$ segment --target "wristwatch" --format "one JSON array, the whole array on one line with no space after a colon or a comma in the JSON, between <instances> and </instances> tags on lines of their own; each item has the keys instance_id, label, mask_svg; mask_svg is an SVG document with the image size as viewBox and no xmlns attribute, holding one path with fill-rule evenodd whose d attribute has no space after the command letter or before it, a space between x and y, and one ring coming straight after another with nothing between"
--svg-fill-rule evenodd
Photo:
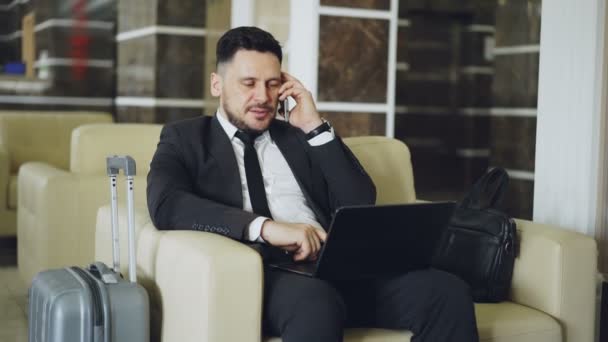
<instances>
[{"instance_id":1,"label":"wristwatch","mask_svg":"<svg viewBox=\"0 0 608 342\"><path fill-rule=\"evenodd\" d=\"M324 122L320 125L306 134L306 140L310 140L322 133L331 131L332 128L328 121L327 121L323 119Z\"/></svg>"}]
</instances>

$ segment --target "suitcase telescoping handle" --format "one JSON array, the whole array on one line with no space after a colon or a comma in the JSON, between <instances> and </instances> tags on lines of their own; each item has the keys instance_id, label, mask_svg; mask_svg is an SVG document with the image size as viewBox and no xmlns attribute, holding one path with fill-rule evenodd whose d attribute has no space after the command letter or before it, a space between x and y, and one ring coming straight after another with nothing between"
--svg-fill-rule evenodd
<instances>
[{"instance_id":1,"label":"suitcase telescoping handle","mask_svg":"<svg viewBox=\"0 0 608 342\"><path fill-rule=\"evenodd\" d=\"M118 218L116 180L120 170L123 170L126 177L127 198L128 222L129 281L136 282L136 267L135 263L136 257L133 200L133 189L134 177L136 173L136 164L133 158L129 156L115 156L106 157L107 167L107 173L110 178L111 201L112 221L113 266L115 272L120 273L120 260L119 241Z\"/></svg>"}]
</instances>

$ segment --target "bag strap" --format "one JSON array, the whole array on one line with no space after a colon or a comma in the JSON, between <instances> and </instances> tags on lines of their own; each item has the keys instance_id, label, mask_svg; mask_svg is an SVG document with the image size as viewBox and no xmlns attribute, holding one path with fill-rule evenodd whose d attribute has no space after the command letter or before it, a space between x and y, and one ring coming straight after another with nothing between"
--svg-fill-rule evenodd
<instances>
[{"instance_id":1,"label":"bag strap","mask_svg":"<svg viewBox=\"0 0 608 342\"><path fill-rule=\"evenodd\" d=\"M464 208L468 208L481 210L489 208L497 208L503 199L508 187L509 179L508 173L503 168L495 167L485 174L475 183L470 191L466 195L462 201L460 206Z\"/></svg>"}]
</instances>

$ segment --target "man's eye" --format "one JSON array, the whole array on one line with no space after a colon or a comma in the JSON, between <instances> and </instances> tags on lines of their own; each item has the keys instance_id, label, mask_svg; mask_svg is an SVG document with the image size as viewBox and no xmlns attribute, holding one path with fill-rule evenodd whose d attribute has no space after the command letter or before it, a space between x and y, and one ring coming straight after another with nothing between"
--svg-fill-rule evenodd
<instances>
[{"instance_id":1,"label":"man's eye","mask_svg":"<svg viewBox=\"0 0 608 342\"><path fill-rule=\"evenodd\" d=\"M254 82L250 81L244 81L246 82L241 83L245 86L249 87L254 86Z\"/></svg>"},{"instance_id":2,"label":"man's eye","mask_svg":"<svg viewBox=\"0 0 608 342\"><path fill-rule=\"evenodd\" d=\"M270 82L269 85L269 87L273 88L277 88L280 87L281 83L279 82Z\"/></svg>"}]
</instances>

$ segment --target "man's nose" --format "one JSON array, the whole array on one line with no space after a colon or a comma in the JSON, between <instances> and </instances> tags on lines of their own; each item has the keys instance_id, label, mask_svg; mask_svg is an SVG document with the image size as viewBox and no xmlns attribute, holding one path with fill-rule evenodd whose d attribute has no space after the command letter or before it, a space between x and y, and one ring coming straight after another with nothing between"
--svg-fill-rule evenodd
<instances>
[{"instance_id":1,"label":"man's nose","mask_svg":"<svg viewBox=\"0 0 608 342\"><path fill-rule=\"evenodd\" d=\"M270 97L269 92L269 88L264 85L258 85L255 89L255 98L256 102L261 103L267 103Z\"/></svg>"}]
</instances>

